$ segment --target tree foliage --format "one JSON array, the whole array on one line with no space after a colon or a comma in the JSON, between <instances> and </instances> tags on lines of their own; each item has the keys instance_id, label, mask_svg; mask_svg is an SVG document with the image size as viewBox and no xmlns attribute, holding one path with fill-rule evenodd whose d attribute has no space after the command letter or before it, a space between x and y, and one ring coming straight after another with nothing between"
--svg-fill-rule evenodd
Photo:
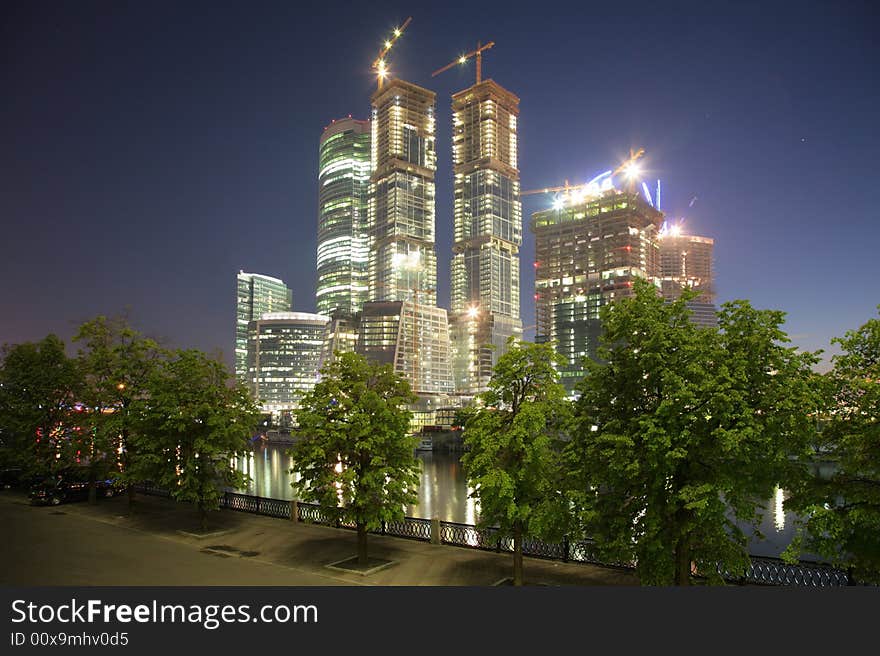
<instances>
[{"instance_id":1,"label":"tree foliage","mask_svg":"<svg viewBox=\"0 0 880 656\"><path fill-rule=\"evenodd\" d=\"M816 356L787 346L783 312L755 309L746 301L726 302L719 312L719 329L698 327L691 322L686 304L693 295L686 293L676 302L665 302L650 283L636 280L633 296L603 307L602 364L589 361L576 406L576 427L568 453L582 528L607 560L635 563L642 583L649 585L688 585L694 569L714 583L722 582L715 569L719 562L735 573L748 567L748 537L737 525L737 520L757 528L763 499L771 497L776 485L792 479L791 456L803 453L813 426L808 416L815 404L809 383Z\"/></svg>"},{"instance_id":2,"label":"tree foliage","mask_svg":"<svg viewBox=\"0 0 880 656\"><path fill-rule=\"evenodd\" d=\"M522 542L525 537L536 536L551 539L562 535L567 510L560 465L560 442L568 408L564 388L558 381L558 374L554 366L566 362L550 344L534 344L510 338L508 351L499 357L487 390L480 398L482 404L467 421L464 433L465 452L462 463L480 506L480 523L485 526L497 526L501 535L513 537L514 586L523 583Z\"/></svg>"},{"instance_id":3,"label":"tree foliage","mask_svg":"<svg viewBox=\"0 0 880 656\"><path fill-rule=\"evenodd\" d=\"M247 477L232 465L230 460L246 451L259 419L259 410L242 385L230 386L230 374L223 363L197 350L178 350L173 352L157 366L147 382L148 396L134 400L134 414L139 418L137 451L142 464L140 471L149 475L156 484L168 489L175 500L194 502L199 510L204 528L207 521L207 512L218 508L224 488L240 488L247 484Z\"/></svg>"},{"instance_id":4,"label":"tree foliage","mask_svg":"<svg viewBox=\"0 0 880 656\"><path fill-rule=\"evenodd\" d=\"M830 478L809 477L805 479L786 502L786 506L803 516L806 530L795 540L785 555L789 559L796 558L804 551L819 555L842 567L849 568L856 581L880 584L880 319L875 318L831 342L840 346L841 353L832 357L833 369L826 375L826 386L830 391L824 411L825 424L823 434L828 456L836 461L836 469Z\"/></svg>"},{"instance_id":5,"label":"tree foliage","mask_svg":"<svg viewBox=\"0 0 880 656\"><path fill-rule=\"evenodd\" d=\"M0 372L0 438L2 442L2 456L7 465L19 466L34 474L46 474L75 464L77 457L76 431L79 426L75 405L79 396L81 377L76 360L67 356L64 342L53 333L38 342L31 342L14 345L3 345Z\"/></svg>"},{"instance_id":6,"label":"tree foliage","mask_svg":"<svg viewBox=\"0 0 880 656\"><path fill-rule=\"evenodd\" d=\"M133 485L147 478L138 457L137 444L145 438L136 434L136 423L132 414L133 401L147 397L147 382L158 363L162 353L156 342L142 335L129 325L125 318L98 316L80 326L73 340L81 343L78 353L83 381L81 397L86 407L92 442L89 446L94 469L103 463L104 468L113 470L117 478L127 484L131 500Z\"/></svg>"},{"instance_id":7,"label":"tree foliage","mask_svg":"<svg viewBox=\"0 0 880 656\"><path fill-rule=\"evenodd\" d=\"M371 363L358 353L343 353L321 371L321 378L312 390L304 396L296 414L299 427L298 440L289 451L293 461L291 472L299 477L292 484L301 500L319 503L340 520L355 522L358 532L358 558L361 565L367 565L367 531L381 527L381 521L403 520L405 504L417 503L419 462L415 457L416 439L408 433L411 414L406 406L416 400L406 380L394 372L391 366Z\"/></svg>"}]
</instances>

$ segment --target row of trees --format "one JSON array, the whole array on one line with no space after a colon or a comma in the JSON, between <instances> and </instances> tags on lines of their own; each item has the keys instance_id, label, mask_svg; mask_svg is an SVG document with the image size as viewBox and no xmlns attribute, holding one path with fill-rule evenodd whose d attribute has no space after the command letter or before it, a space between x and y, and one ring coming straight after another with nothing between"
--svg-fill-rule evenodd
<instances>
[{"instance_id":1,"label":"row of trees","mask_svg":"<svg viewBox=\"0 0 880 656\"><path fill-rule=\"evenodd\" d=\"M244 452L259 420L259 411L244 388L232 384L225 364L197 350L166 350L128 325L125 319L100 316L81 325L74 338L78 346L76 357L68 357L63 340L52 334L38 342L3 346L0 370L0 454L6 467L20 467L30 474L52 474L73 467L85 468L91 481L110 475L125 483L132 499L134 485L148 480L168 490L175 499L195 502L205 524L208 510L218 507L222 486L238 487L245 484L244 476L228 463L230 457Z\"/></svg>"},{"instance_id":2,"label":"row of trees","mask_svg":"<svg viewBox=\"0 0 880 656\"><path fill-rule=\"evenodd\" d=\"M813 371L819 355L790 347L781 312L755 309L746 300L723 304L717 329L698 328L689 320L688 293L674 303L665 302L650 284L636 281L633 296L603 308L602 363L589 361L576 403L567 402L555 368L561 361L551 345L514 342L498 362L488 390L466 414L464 467L480 506L480 521L513 540L514 584L523 582L522 542L528 536L551 540L588 535L605 562L634 563L643 585L688 585L696 572L716 584L723 580L716 567L721 562L733 573L749 566L748 539L739 525L758 526L763 501L779 486L794 492L786 504L804 517L802 534L786 555L794 561L805 549L849 568L862 581L880 582L880 325L876 319L838 341L843 351L827 376ZM418 467L412 439L407 436L409 387L386 366L370 365L359 356L347 353L329 367L298 413L303 439L291 449L295 486L302 498L320 503L358 526L360 560L367 562L366 531L403 516L403 504L414 503ZM837 460L838 470L831 480L819 480L810 473L817 446Z\"/></svg>"},{"instance_id":3,"label":"row of trees","mask_svg":"<svg viewBox=\"0 0 880 656\"><path fill-rule=\"evenodd\" d=\"M496 527L514 543L514 584L523 582L522 542L530 536L550 540L589 536L603 560L635 564L642 584L687 585L695 572L719 584L718 562L734 572L748 567L748 537L738 526L757 526L762 503L778 484L792 493L785 506L804 517L802 531L785 555L793 560L806 550L850 569L857 579L880 584L880 322L876 319L834 341L842 348L827 375L814 372L819 354L795 350L782 329L783 312L754 309L746 300L725 303L719 313L719 329L700 328L689 322L688 293L674 303L664 302L650 284L636 281L633 296L603 308L602 363L588 361L577 402L567 402L555 368L561 362L551 345L514 342L497 363L488 391L466 413L464 466L480 506L481 524ZM129 485L150 479L180 500L195 501L203 516L217 506L222 487L241 487L246 481L229 460L245 450L259 420L258 409L243 387L232 385L225 365L196 350L164 350L119 319L96 318L79 328L77 357L68 358L63 342L52 334L40 342L4 347L0 378L0 452L7 462L45 473L79 461L95 478L111 469ZM329 363L297 414L300 438L291 450L293 485L302 500L317 502L358 528L358 557L367 565L367 531L403 517L404 505L415 503L419 469L406 406L415 400L406 381L386 365L373 364L349 352ZM824 480L811 475L817 449L837 462L836 474Z\"/></svg>"}]
</instances>

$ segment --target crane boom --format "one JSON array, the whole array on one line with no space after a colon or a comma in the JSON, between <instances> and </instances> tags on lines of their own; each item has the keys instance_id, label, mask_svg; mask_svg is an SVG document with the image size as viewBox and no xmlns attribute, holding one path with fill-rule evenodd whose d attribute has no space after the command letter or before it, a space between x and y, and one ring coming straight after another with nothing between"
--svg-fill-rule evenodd
<instances>
[{"instance_id":1,"label":"crane boom","mask_svg":"<svg viewBox=\"0 0 880 656\"><path fill-rule=\"evenodd\" d=\"M461 56L452 62L432 73L432 77L436 76L448 70L458 64L463 64L472 57L476 56L476 83L479 84L482 78L481 71L481 62L482 52L491 48L495 45L492 40L483 46L478 42L476 49Z\"/></svg>"},{"instance_id":2,"label":"crane boom","mask_svg":"<svg viewBox=\"0 0 880 656\"><path fill-rule=\"evenodd\" d=\"M371 67L377 70L378 74L378 85L381 89L383 80L386 75L386 71L384 59L396 41L402 34L405 29L411 21L413 17L408 17L400 27L394 29L392 37L385 41L383 47L379 52Z\"/></svg>"}]
</instances>

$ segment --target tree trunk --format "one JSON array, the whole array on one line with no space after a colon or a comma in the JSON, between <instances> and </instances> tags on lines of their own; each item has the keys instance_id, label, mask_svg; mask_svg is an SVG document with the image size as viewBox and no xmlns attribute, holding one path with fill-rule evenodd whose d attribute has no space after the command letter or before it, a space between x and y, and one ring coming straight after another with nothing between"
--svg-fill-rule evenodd
<instances>
[{"instance_id":1,"label":"tree trunk","mask_svg":"<svg viewBox=\"0 0 880 656\"><path fill-rule=\"evenodd\" d=\"M513 561L514 565L513 570L513 586L523 586L523 565L522 542L522 522L518 520L514 523L513 548Z\"/></svg>"},{"instance_id":2,"label":"tree trunk","mask_svg":"<svg viewBox=\"0 0 880 656\"><path fill-rule=\"evenodd\" d=\"M368 563L367 542L367 532L366 523L360 522L356 522L357 532L357 546L358 566L366 567Z\"/></svg>"},{"instance_id":3,"label":"tree trunk","mask_svg":"<svg viewBox=\"0 0 880 656\"><path fill-rule=\"evenodd\" d=\"M674 582L676 586L687 586L691 585L691 567L692 563L690 555L690 551L687 545L687 539L682 537L677 541L674 555L675 565Z\"/></svg>"},{"instance_id":4,"label":"tree trunk","mask_svg":"<svg viewBox=\"0 0 880 656\"><path fill-rule=\"evenodd\" d=\"M206 531L208 527L208 519L207 510L203 502L200 501L198 504L198 508L200 516L201 522L201 530Z\"/></svg>"},{"instance_id":5,"label":"tree trunk","mask_svg":"<svg viewBox=\"0 0 880 656\"><path fill-rule=\"evenodd\" d=\"M135 495L135 489L133 484L129 483L126 485L127 501L127 509L130 514L134 503Z\"/></svg>"}]
</instances>

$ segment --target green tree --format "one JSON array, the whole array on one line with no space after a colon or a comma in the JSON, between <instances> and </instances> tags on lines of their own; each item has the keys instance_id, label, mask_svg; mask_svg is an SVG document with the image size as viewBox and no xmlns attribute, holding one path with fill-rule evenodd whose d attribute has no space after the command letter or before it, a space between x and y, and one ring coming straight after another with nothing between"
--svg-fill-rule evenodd
<instances>
[{"instance_id":1,"label":"green tree","mask_svg":"<svg viewBox=\"0 0 880 656\"><path fill-rule=\"evenodd\" d=\"M259 420L259 410L242 385L231 386L229 372L223 363L198 350L176 350L160 362L147 383L147 396L133 401L133 413L140 421L136 435L144 437L138 441L139 471L150 474L151 480L169 490L173 499L195 503L200 514L202 528L206 529L208 511L217 509L224 487L239 488L247 484L249 478L231 464L231 459L245 452Z\"/></svg>"},{"instance_id":2,"label":"green tree","mask_svg":"<svg viewBox=\"0 0 880 656\"><path fill-rule=\"evenodd\" d=\"M300 475L292 484L301 500L317 503L341 521L353 521L357 529L357 554L359 567L368 565L367 532L380 527L382 522L404 519L404 505L416 503L420 464L415 455L416 439L409 434L410 411L405 406L416 401L406 380L394 372L391 366L371 363L358 353L344 353L322 369L320 381L303 398L296 416L299 425L298 440L289 451L292 461L291 473Z\"/></svg>"},{"instance_id":3,"label":"green tree","mask_svg":"<svg viewBox=\"0 0 880 656\"><path fill-rule=\"evenodd\" d=\"M2 442L2 456L8 465L19 466L33 474L45 474L74 465L77 458L77 433L79 415L76 411L81 379L76 360L66 355L64 342L53 333L38 342L3 346L0 370L0 438Z\"/></svg>"},{"instance_id":4,"label":"green tree","mask_svg":"<svg viewBox=\"0 0 880 656\"><path fill-rule=\"evenodd\" d=\"M92 483L100 467L114 471L117 478L126 484L130 508L135 485L148 477L139 463L137 445L146 437L133 434L137 425L132 414L133 400L146 398L148 380L158 363L162 352L156 342L142 335L129 325L125 317L98 317L81 325L73 340L82 343L78 353L84 379L83 400L89 409L88 417L92 439L89 450L92 455L91 478ZM94 500L94 485L90 485L90 500Z\"/></svg>"},{"instance_id":5,"label":"green tree","mask_svg":"<svg viewBox=\"0 0 880 656\"><path fill-rule=\"evenodd\" d=\"M830 478L808 477L786 501L786 507L795 510L804 520L804 528L783 556L789 560L796 559L805 551L819 555L842 567L849 568L855 580L880 585L880 319L870 319L856 331L848 331L843 338L834 338L831 342L840 346L842 352L832 357L833 368L826 376L829 393L823 433L828 456L836 460L836 469Z\"/></svg>"},{"instance_id":6,"label":"green tree","mask_svg":"<svg viewBox=\"0 0 880 656\"><path fill-rule=\"evenodd\" d=\"M746 301L725 302L718 314L719 329L696 327L690 320L686 303L694 294L687 292L676 302L665 302L650 283L636 280L633 296L602 307L603 337L599 363L589 361L576 406L576 429L568 452L582 528L605 559L635 564L644 585L689 585L694 569L713 583L723 582L715 567L721 562L733 573L748 568L748 538L736 523L751 524L756 534L763 499L771 497L776 485L788 482L793 474L791 456L805 452L813 424L808 415L815 407L809 384L817 355L786 346L782 312L755 309Z\"/></svg>"},{"instance_id":7,"label":"green tree","mask_svg":"<svg viewBox=\"0 0 880 656\"><path fill-rule=\"evenodd\" d=\"M535 344L510 338L507 353L499 357L486 392L480 395L481 404L467 421L464 433L465 453L462 458L462 465L474 490L472 494L479 502L481 526L498 528L501 536L513 538L513 584L523 585L523 539L532 536L548 539L559 539L565 531L567 510L561 473L561 440L569 408L555 366L566 362L550 344Z\"/></svg>"}]
</instances>

